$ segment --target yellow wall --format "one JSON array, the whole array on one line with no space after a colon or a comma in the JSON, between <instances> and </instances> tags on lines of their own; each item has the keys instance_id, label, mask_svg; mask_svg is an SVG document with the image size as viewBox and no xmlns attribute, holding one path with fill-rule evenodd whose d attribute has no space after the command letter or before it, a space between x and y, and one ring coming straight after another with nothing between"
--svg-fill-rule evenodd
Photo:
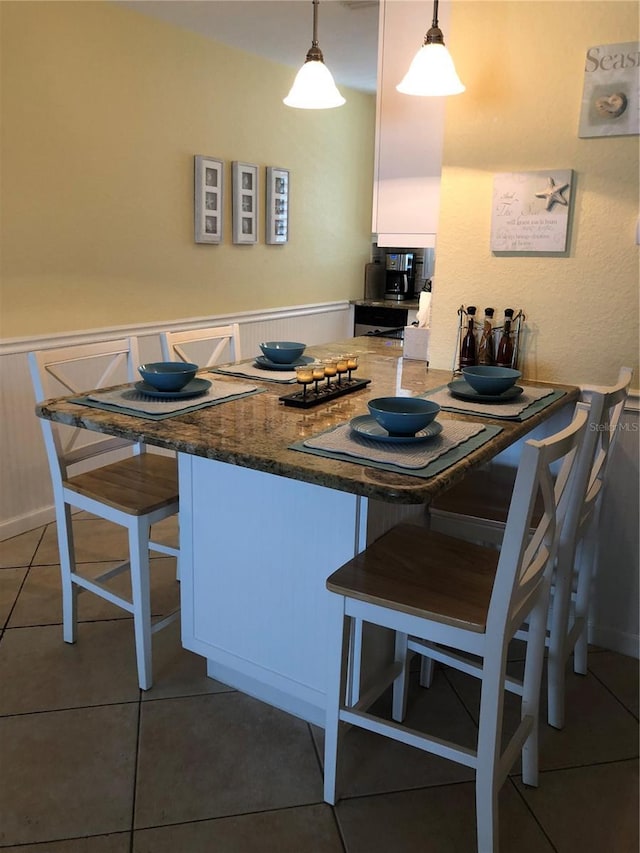
<instances>
[{"instance_id":1,"label":"yellow wall","mask_svg":"<svg viewBox=\"0 0 640 853\"><path fill-rule=\"evenodd\" d=\"M107 2L6 2L0 2L2 33L2 247L0 333L4 338L350 298L362 295L364 263L369 259L375 97L346 89L347 104L342 109L316 112L288 109L282 103L296 70L257 58ZM259 164L261 207L264 203L264 166L277 166L291 170L290 241L286 246L266 246L261 216L259 245L234 246L231 241L231 160ZM227 183L224 245L196 245L193 240L193 157L196 153L224 159ZM308 46L300 45L301 61Z\"/></svg>"},{"instance_id":2,"label":"yellow wall","mask_svg":"<svg viewBox=\"0 0 640 853\"><path fill-rule=\"evenodd\" d=\"M612 383L622 363L636 368L634 384L638 383L638 246L634 243L638 211L638 136L581 139L577 137L583 85L585 52L589 46L639 40L637 2L482 2L454 0L449 46L468 91L447 101L440 223L436 254L430 358L432 366L450 368L454 352L459 305L495 306L501 317L504 307L521 307L527 316L525 372L531 377L569 382ZM567 256L494 256L490 249L492 183L495 172L574 169L573 224Z\"/></svg>"}]
</instances>

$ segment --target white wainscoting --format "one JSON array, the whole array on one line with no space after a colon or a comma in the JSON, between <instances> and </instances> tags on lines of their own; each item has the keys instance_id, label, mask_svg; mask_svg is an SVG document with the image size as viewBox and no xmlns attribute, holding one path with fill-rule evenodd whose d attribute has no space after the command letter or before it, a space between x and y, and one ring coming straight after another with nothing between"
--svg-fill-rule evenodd
<instances>
[{"instance_id":1,"label":"white wainscoting","mask_svg":"<svg viewBox=\"0 0 640 853\"><path fill-rule=\"evenodd\" d=\"M113 327L47 336L0 341L0 541L52 521L54 517L49 471L39 423L34 413L34 397L27 364L27 352L130 335L138 336L142 361L160 360L159 333L166 330L193 328L239 322L241 329L241 350L244 358L260 354L258 343L265 340L300 340L310 345L348 338L353 334L353 307L347 302L337 302L227 315L191 318L174 322Z\"/></svg>"}]
</instances>

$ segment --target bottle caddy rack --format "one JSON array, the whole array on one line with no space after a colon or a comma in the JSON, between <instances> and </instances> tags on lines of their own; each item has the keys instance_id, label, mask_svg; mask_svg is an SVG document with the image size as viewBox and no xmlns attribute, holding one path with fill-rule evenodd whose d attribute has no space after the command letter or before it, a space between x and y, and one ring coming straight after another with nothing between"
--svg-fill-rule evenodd
<instances>
[{"instance_id":1,"label":"bottle caddy rack","mask_svg":"<svg viewBox=\"0 0 640 853\"><path fill-rule=\"evenodd\" d=\"M458 318L457 338L453 361L452 372L454 376L461 375L462 371L460 364L462 341L469 328L469 321L473 316L473 330L476 340L476 350L478 350L481 340L484 327L483 315L470 314L463 304L457 311ZM513 311L510 327L510 331L513 347L510 365L512 369L517 369L520 351L520 340L522 329L526 318L521 308ZM502 320L492 325L493 352L497 354L504 327L504 321Z\"/></svg>"}]
</instances>

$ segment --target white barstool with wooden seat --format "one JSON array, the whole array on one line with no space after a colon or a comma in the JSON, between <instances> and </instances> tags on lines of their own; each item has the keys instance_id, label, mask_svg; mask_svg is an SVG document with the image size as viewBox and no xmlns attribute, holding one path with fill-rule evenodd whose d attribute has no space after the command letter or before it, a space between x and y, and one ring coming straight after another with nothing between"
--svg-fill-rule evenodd
<instances>
[{"instance_id":1,"label":"white barstool with wooden seat","mask_svg":"<svg viewBox=\"0 0 640 853\"><path fill-rule=\"evenodd\" d=\"M551 466L565 456L575 460L586 429L586 412L577 412L572 423L558 434L542 441L527 440L523 448L501 552L405 524L392 529L329 577L329 654L324 771L324 799L335 803L339 725L340 721L375 732L475 769L478 852L498 851L498 792L518 755L522 751L523 781L530 786L538 784L537 741L539 696L551 570L558 536L556 522L558 503L564 497L555 491ZM402 726L408 676L407 636L467 654L463 660L452 652L450 662L459 669L469 667L471 654L482 683L477 746L475 750ZM375 689L369 688L363 697L350 704L349 697L359 694L351 683L358 668L350 665L362 651L356 647L362 634L352 630L357 619L395 631L396 659ZM526 616L530 626L523 683L506 678L507 647ZM522 696L521 722L504 750L500 747L505 688ZM368 707L389 683L394 685L393 722L373 715ZM536 495L542 495L543 513L531 538L529 532Z\"/></svg>"},{"instance_id":2,"label":"white barstool with wooden seat","mask_svg":"<svg viewBox=\"0 0 640 853\"><path fill-rule=\"evenodd\" d=\"M588 467L587 480L566 504L570 516L563 525L563 533L551 590L552 599L546 641L549 650L548 667L548 723L554 727L563 728L565 720L565 681L567 660L574 651L574 672L587 675L588 619L596 551L598 523L607 464L618 431L618 425L627 397L632 375L632 369L623 367L614 386L593 389L589 405L578 403L588 411L587 437L583 445L584 462ZM515 475L512 469L496 466L485 471L473 472L459 484L434 501L429 510L430 529L470 541L499 544L503 536ZM423 658L421 683L428 687L433 673L433 665L429 658ZM524 631L517 636L524 638Z\"/></svg>"},{"instance_id":3,"label":"white barstool with wooden seat","mask_svg":"<svg viewBox=\"0 0 640 853\"><path fill-rule=\"evenodd\" d=\"M151 618L149 549L179 558L178 548L150 541L150 526L179 512L177 468L174 458L145 452L145 445L116 438L104 438L82 444L90 434L84 429L68 427L40 418L52 479L62 580L63 634L65 642L75 643L77 630L77 593L88 590L133 615L139 685L144 691L152 687L152 635L178 617L179 610L153 623ZM28 353L28 360L37 403L53 397L78 393L137 379L139 360L137 341L134 337ZM77 572L71 508L81 509L127 529L130 559L93 579L85 578ZM118 595L105 582L128 568L131 578L131 600ZM130 456L111 462L113 451L130 448Z\"/></svg>"},{"instance_id":4,"label":"white barstool with wooden seat","mask_svg":"<svg viewBox=\"0 0 640 853\"><path fill-rule=\"evenodd\" d=\"M210 343L212 347L206 356L196 358L195 362L202 367L209 367L223 361L236 362L241 359L240 330L238 323L223 326L165 332L161 333L160 338L163 359L167 361L180 361L194 363L194 346L206 342ZM228 354L230 358L223 358Z\"/></svg>"}]
</instances>

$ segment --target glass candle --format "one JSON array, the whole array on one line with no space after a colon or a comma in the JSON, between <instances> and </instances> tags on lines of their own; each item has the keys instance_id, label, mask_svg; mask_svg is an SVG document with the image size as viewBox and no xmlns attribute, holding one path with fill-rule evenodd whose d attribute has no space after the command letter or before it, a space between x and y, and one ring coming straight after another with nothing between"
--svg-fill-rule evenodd
<instances>
[{"instance_id":1,"label":"glass candle","mask_svg":"<svg viewBox=\"0 0 640 853\"><path fill-rule=\"evenodd\" d=\"M314 363L310 365L312 369L312 378L315 382L315 393L318 394L318 384L320 380L324 378L325 374L325 367L323 363Z\"/></svg>"},{"instance_id":2,"label":"glass candle","mask_svg":"<svg viewBox=\"0 0 640 853\"><path fill-rule=\"evenodd\" d=\"M346 355L347 361L348 375L349 381L351 378L352 371L356 370L358 365L358 355L351 353Z\"/></svg>"},{"instance_id":3,"label":"glass candle","mask_svg":"<svg viewBox=\"0 0 640 853\"><path fill-rule=\"evenodd\" d=\"M341 384L341 375L347 372L347 357L344 355L339 355L337 361L336 367L338 375L338 383Z\"/></svg>"},{"instance_id":4,"label":"glass candle","mask_svg":"<svg viewBox=\"0 0 640 853\"><path fill-rule=\"evenodd\" d=\"M337 359L327 359L323 361L324 367L324 373L327 378L327 388L330 385L331 377L336 376L337 372Z\"/></svg>"},{"instance_id":5,"label":"glass candle","mask_svg":"<svg viewBox=\"0 0 640 853\"><path fill-rule=\"evenodd\" d=\"M303 385L303 398L306 399L307 385L313 381L313 372L310 364L307 364L296 367L296 376L297 382Z\"/></svg>"}]
</instances>

